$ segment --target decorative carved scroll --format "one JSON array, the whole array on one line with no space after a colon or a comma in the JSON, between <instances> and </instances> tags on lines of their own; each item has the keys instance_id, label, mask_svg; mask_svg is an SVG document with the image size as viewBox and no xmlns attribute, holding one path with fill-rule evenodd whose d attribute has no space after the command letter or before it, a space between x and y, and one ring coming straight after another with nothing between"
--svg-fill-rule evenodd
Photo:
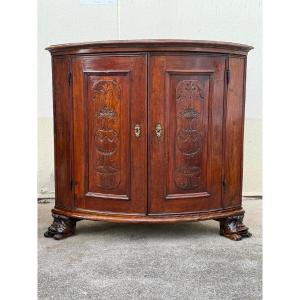
<instances>
[{"instance_id":1,"label":"decorative carved scroll","mask_svg":"<svg viewBox=\"0 0 300 300\"><path fill-rule=\"evenodd\" d=\"M115 189L120 183L120 163L119 159L120 131L120 104L121 90L118 82L114 80L99 80L94 86L92 91L93 93L93 99L96 109L94 124L95 124L94 129L95 155L96 161L95 168L96 182L97 186L106 189Z\"/></svg>"},{"instance_id":2,"label":"decorative carved scroll","mask_svg":"<svg viewBox=\"0 0 300 300\"><path fill-rule=\"evenodd\" d=\"M196 101L204 100L199 80L182 80L177 84L176 91L176 101L177 121L176 144L178 151L175 170L175 184L179 189L188 190L199 188L200 176L201 171L199 165L201 145L201 134L197 120L199 119L200 113L197 109Z\"/></svg>"}]
</instances>

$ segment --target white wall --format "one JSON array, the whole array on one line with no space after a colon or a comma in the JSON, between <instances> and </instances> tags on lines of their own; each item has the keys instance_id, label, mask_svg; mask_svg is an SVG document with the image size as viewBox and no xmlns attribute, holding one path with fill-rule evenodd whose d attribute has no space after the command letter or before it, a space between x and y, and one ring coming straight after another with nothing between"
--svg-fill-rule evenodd
<instances>
[{"instance_id":1,"label":"white wall","mask_svg":"<svg viewBox=\"0 0 300 300\"><path fill-rule=\"evenodd\" d=\"M215 40L245 43L256 47L249 53L248 60L245 137L244 174L244 195L262 195L261 176L261 154L262 82L261 73L262 41L261 30L262 24L261 0L117 0L112 4L81 4L80 0L39 0L38 19L38 88L38 108L39 148L38 191L39 197L54 196L53 155L52 95L51 80L51 65L50 54L43 49L50 44L117 39L164 38Z\"/></svg>"}]
</instances>

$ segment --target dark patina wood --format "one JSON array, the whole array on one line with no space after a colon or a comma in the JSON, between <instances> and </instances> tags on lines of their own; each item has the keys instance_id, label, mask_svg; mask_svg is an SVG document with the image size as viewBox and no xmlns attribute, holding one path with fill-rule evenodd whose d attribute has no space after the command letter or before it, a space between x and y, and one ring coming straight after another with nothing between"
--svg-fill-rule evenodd
<instances>
[{"instance_id":1,"label":"dark patina wood","mask_svg":"<svg viewBox=\"0 0 300 300\"><path fill-rule=\"evenodd\" d=\"M220 234L232 240L237 241L242 240L240 239L250 237L253 235L248 231L248 227L246 227L243 223L243 219L244 215L242 214L240 215L217 219L220 223Z\"/></svg>"},{"instance_id":2,"label":"dark patina wood","mask_svg":"<svg viewBox=\"0 0 300 300\"><path fill-rule=\"evenodd\" d=\"M44 236L60 239L75 234L76 220L84 219L115 222L152 223L170 223L214 219L220 221L220 234L233 240L239 240L250 235L242 222L244 213L241 202L242 192L243 129L244 115L246 60L247 53L252 47L239 44L219 42L179 40L138 40L134 41L110 41L90 43L57 45L47 48L52 54L54 111L56 202L53 211L54 221Z\"/></svg>"},{"instance_id":3,"label":"dark patina wood","mask_svg":"<svg viewBox=\"0 0 300 300\"><path fill-rule=\"evenodd\" d=\"M53 213L52 215L54 220L53 221L53 222L48 229L44 234L44 236L48 238L50 237L55 239L58 240L68 237L74 234L75 232L76 226L76 222L80 220L75 218L69 217L62 215L58 215Z\"/></svg>"}]
</instances>

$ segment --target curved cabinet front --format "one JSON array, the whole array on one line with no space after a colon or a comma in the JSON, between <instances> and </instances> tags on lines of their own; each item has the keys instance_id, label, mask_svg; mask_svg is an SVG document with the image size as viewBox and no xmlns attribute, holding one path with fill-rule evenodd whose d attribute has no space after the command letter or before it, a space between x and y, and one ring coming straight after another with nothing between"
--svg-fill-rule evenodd
<instances>
[{"instance_id":1,"label":"curved cabinet front","mask_svg":"<svg viewBox=\"0 0 300 300\"><path fill-rule=\"evenodd\" d=\"M211 43L211 51L200 51L204 44L199 41L197 47L182 43L182 52L165 41L165 51L161 42L150 41L139 44L109 48L107 42L101 49L101 44L55 46L49 49L52 53L54 104L56 200L53 212L54 221L44 236L58 239L74 234L77 220L84 219L118 222L161 223L215 219L220 221L221 234L235 240L251 235L242 223L244 211L241 206L242 153L246 54L249 49L240 44L234 51L231 44L224 44L218 53Z\"/></svg>"}]
</instances>

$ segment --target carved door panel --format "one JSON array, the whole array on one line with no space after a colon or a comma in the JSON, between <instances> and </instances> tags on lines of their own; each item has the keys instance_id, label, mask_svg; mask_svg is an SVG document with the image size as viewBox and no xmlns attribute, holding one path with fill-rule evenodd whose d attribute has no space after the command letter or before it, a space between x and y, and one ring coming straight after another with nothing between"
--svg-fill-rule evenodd
<instances>
[{"instance_id":1,"label":"carved door panel","mask_svg":"<svg viewBox=\"0 0 300 300\"><path fill-rule=\"evenodd\" d=\"M77 208L97 211L126 212L145 214L147 197L147 126L146 121L146 67L144 55L117 56L104 55L95 57L91 56L73 58L72 64L73 72L73 114L74 138L74 176L75 204Z\"/></svg>"},{"instance_id":2,"label":"carved door panel","mask_svg":"<svg viewBox=\"0 0 300 300\"><path fill-rule=\"evenodd\" d=\"M153 54L150 59L149 86L149 164L150 168L149 187L149 214L161 213L192 212L204 210L221 208L222 190L222 137L223 103L225 56L173 55L159 55Z\"/></svg>"}]
</instances>

